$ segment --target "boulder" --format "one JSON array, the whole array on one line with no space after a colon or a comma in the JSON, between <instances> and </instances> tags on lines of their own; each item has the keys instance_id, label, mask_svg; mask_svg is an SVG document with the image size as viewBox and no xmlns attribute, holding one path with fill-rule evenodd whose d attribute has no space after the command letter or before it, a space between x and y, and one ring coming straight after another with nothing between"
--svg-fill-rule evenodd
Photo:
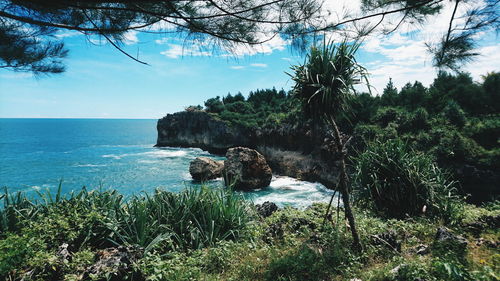
<instances>
[{"instance_id":1,"label":"boulder","mask_svg":"<svg viewBox=\"0 0 500 281\"><path fill-rule=\"evenodd\" d=\"M395 251L400 252L401 252L401 242L398 238L397 233L393 230L389 230L382 233L375 235L372 236L372 244L377 245L388 247Z\"/></svg>"},{"instance_id":2,"label":"boulder","mask_svg":"<svg viewBox=\"0 0 500 281\"><path fill-rule=\"evenodd\" d=\"M226 185L230 185L237 190L251 190L269 186L272 176L272 172L264 157L257 151L249 148L241 147L237 147L228 149L224 163L225 179Z\"/></svg>"},{"instance_id":3,"label":"boulder","mask_svg":"<svg viewBox=\"0 0 500 281\"><path fill-rule=\"evenodd\" d=\"M107 280L124 280L125 275L131 271L134 263L135 263L143 256L144 249L132 246L121 246L117 248L109 248L97 251L97 261L85 270L82 279L91 279L92 276L102 277L107 276L112 276L114 277Z\"/></svg>"},{"instance_id":4,"label":"boulder","mask_svg":"<svg viewBox=\"0 0 500 281\"><path fill-rule=\"evenodd\" d=\"M258 204L254 207L256 207L256 210L259 215L260 216L264 218L271 216L274 212L278 210L278 206L275 203L267 201L262 204Z\"/></svg>"},{"instance_id":5,"label":"boulder","mask_svg":"<svg viewBox=\"0 0 500 281\"><path fill-rule=\"evenodd\" d=\"M217 178L222 176L222 174L224 167L224 161L217 161L207 157L198 157L190 163L189 171L193 179L197 181L203 181Z\"/></svg>"},{"instance_id":6,"label":"boulder","mask_svg":"<svg viewBox=\"0 0 500 281\"><path fill-rule=\"evenodd\" d=\"M444 227L439 227L436 233L433 245L434 250L443 253L452 252L458 256L463 257L467 251L467 247L468 243L467 239L462 236L455 234L448 229Z\"/></svg>"},{"instance_id":7,"label":"boulder","mask_svg":"<svg viewBox=\"0 0 500 281\"><path fill-rule=\"evenodd\" d=\"M459 245L463 247L466 247L468 242L465 238L459 235L457 235L453 233L448 229L444 227L439 227L436 233L435 238L435 242L451 242Z\"/></svg>"}]
</instances>

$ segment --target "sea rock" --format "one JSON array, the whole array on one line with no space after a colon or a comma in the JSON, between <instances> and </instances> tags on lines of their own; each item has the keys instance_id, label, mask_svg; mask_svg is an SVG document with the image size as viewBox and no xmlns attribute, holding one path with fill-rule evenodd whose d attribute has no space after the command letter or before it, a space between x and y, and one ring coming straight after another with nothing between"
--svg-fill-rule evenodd
<instances>
[{"instance_id":1,"label":"sea rock","mask_svg":"<svg viewBox=\"0 0 500 281\"><path fill-rule=\"evenodd\" d=\"M272 172L264 157L257 151L249 148L241 147L237 147L228 149L224 163L224 168L226 185L230 185L237 190L251 190L269 186L272 176Z\"/></svg>"},{"instance_id":2,"label":"sea rock","mask_svg":"<svg viewBox=\"0 0 500 281\"><path fill-rule=\"evenodd\" d=\"M196 181L204 181L217 178L222 176L222 174L224 167L224 161L217 161L207 157L198 157L190 163L189 171L192 177Z\"/></svg>"},{"instance_id":3,"label":"sea rock","mask_svg":"<svg viewBox=\"0 0 500 281\"><path fill-rule=\"evenodd\" d=\"M262 217L265 218L271 216L274 212L278 210L278 206L276 204L272 202L267 201L262 204L258 204L255 206L258 214Z\"/></svg>"}]
</instances>

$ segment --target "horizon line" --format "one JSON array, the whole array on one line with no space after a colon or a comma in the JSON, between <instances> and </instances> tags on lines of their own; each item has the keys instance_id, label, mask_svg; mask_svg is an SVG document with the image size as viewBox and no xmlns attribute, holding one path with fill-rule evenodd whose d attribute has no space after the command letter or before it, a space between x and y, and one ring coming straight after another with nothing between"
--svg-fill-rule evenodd
<instances>
[{"instance_id":1,"label":"horizon line","mask_svg":"<svg viewBox=\"0 0 500 281\"><path fill-rule=\"evenodd\" d=\"M138 118L118 117L0 117L0 119L90 119L97 120L95 119L110 120L112 119L117 120L149 120L160 119L163 117L157 118Z\"/></svg>"}]
</instances>

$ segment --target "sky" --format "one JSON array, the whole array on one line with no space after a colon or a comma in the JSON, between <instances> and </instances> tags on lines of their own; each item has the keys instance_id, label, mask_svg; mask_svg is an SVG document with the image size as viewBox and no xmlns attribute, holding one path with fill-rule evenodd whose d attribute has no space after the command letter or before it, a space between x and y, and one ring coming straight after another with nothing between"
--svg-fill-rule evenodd
<instances>
[{"instance_id":1,"label":"sky","mask_svg":"<svg viewBox=\"0 0 500 281\"><path fill-rule=\"evenodd\" d=\"M147 66L133 61L102 40L95 38L88 39L76 32L63 31L58 34L70 51L66 61L67 71L62 74L35 77L29 73L13 72L0 68L0 118L160 118L169 113L180 111L190 105L202 105L208 98L241 92L246 95L253 90L265 88L289 89L294 85L286 72L290 72L290 66L302 63L305 57L290 48L290 44L279 36L255 49L239 47L230 55L224 51L215 52L201 42L193 42L177 35L128 32L123 49L151 65ZM428 86L437 74L430 57L424 43L438 37L448 24L451 7L447 7L440 16L429 19L428 24L417 28L413 25L403 26L389 36L374 36L365 40L358 54L358 61L365 66L370 74L370 83L373 87L372 94L381 94L390 77L399 89L408 82L417 80ZM495 33L481 33L477 37L479 57L463 69L471 74L476 81L481 81L481 75L494 71L500 71L500 43ZM346 0L343 4L328 4L333 11L359 11L359 2ZM334 0L325 3L339 3Z\"/></svg>"}]
</instances>

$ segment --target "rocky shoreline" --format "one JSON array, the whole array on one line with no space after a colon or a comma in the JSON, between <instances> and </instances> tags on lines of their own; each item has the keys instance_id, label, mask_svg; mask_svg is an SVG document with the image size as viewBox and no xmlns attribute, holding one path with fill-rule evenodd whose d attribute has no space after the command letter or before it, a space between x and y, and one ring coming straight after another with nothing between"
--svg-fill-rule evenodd
<instances>
[{"instance_id":1,"label":"rocky shoreline","mask_svg":"<svg viewBox=\"0 0 500 281\"><path fill-rule=\"evenodd\" d=\"M291 126L287 124L274 128L263 128L253 131L248 130L238 127L234 127L206 112L200 111L185 111L167 115L158 121L157 127L158 133L157 147L173 146L180 147L196 147L218 155L224 155L229 148L241 146L254 149L264 156L274 174L295 178L300 180L318 182L329 188L334 188L338 175L336 152L331 139L326 136L324 130L314 129L308 124L301 126Z\"/></svg>"},{"instance_id":2,"label":"rocky shoreline","mask_svg":"<svg viewBox=\"0 0 500 281\"><path fill-rule=\"evenodd\" d=\"M255 149L264 156L274 174L311 182L318 182L330 189L334 189L338 179L338 155L332 140L325 128L316 128L310 123L303 123L296 125L282 123L273 127L260 128L252 130L230 124L218 118L217 114L210 113L203 111L184 111L167 115L158 121L157 125L158 137L156 147L195 147L217 155L224 155L229 148L241 146ZM454 173L462 188L462 194L469 195L468 201L472 203L480 203L491 199L500 176L493 171L474 166L466 165L459 167L454 167Z\"/></svg>"}]
</instances>

